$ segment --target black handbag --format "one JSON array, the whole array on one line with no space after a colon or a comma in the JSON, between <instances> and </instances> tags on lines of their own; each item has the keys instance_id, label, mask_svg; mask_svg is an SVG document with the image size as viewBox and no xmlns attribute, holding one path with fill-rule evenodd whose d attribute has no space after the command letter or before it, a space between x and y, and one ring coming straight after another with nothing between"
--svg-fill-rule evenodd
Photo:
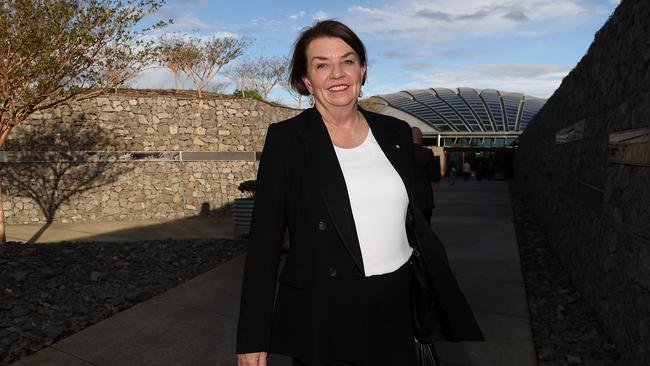
<instances>
[{"instance_id":1,"label":"black handbag","mask_svg":"<svg viewBox=\"0 0 650 366\"><path fill-rule=\"evenodd\" d=\"M439 366L441 365L434 347L433 344L425 344L417 342L415 343L416 349L416 366Z\"/></svg>"},{"instance_id":2,"label":"black handbag","mask_svg":"<svg viewBox=\"0 0 650 366\"><path fill-rule=\"evenodd\" d=\"M413 216L410 206L407 212L407 234L410 245L413 249L413 253L410 260L413 270L412 293L412 318L415 338L420 342L426 344L430 344L437 340L445 339L440 316L434 288L427 269L426 263L421 254L422 250L417 235L417 231L414 227Z\"/></svg>"}]
</instances>

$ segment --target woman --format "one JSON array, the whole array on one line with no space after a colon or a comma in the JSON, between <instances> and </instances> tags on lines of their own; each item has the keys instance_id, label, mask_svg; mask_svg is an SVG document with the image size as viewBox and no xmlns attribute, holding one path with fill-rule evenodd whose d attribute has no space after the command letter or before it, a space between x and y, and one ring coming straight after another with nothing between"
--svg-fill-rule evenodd
<instances>
[{"instance_id":1,"label":"woman","mask_svg":"<svg viewBox=\"0 0 650 366\"><path fill-rule=\"evenodd\" d=\"M268 352L290 355L296 365L410 365L415 363L411 306L411 250L406 233L407 210L414 216L413 229L432 246L438 245L415 200L414 146L409 125L394 118L368 112L358 107L357 101L366 77L366 53L362 42L346 25L335 21L322 21L301 33L294 48L290 81L296 92L313 97L314 106L294 118L270 125L259 167L256 197L244 273L237 342L238 364L242 366L265 365ZM480 331L450 271L442 247L432 248L423 253L429 267L435 269L434 283L440 291L441 332L447 340L480 340ZM291 246L280 275L276 298L276 278L285 227L288 227Z\"/></svg>"}]
</instances>

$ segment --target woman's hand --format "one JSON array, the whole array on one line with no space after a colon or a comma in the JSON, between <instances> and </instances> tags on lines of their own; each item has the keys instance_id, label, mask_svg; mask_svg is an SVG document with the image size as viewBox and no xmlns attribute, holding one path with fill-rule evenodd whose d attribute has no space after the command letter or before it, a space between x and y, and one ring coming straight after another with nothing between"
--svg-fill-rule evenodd
<instances>
[{"instance_id":1,"label":"woman's hand","mask_svg":"<svg viewBox=\"0 0 650 366\"><path fill-rule=\"evenodd\" d=\"M238 362L238 366L267 366L267 352L259 352L255 353L237 354Z\"/></svg>"}]
</instances>

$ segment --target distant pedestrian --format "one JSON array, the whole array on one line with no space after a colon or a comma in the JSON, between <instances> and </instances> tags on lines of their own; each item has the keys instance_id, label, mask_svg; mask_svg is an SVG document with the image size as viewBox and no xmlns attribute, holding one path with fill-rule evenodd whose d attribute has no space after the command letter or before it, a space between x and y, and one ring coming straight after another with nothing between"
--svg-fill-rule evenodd
<instances>
[{"instance_id":1,"label":"distant pedestrian","mask_svg":"<svg viewBox=\"0 0 650 366\"><path fill-rule=\"evenodd\" d=\"M415 152L416 176L420 207L424 214L427 223L431 224L432 211L435 206L433 193L432 182L439 182L441 178L440 169L440 163L431 150L421 146L423 139L422 131L417 127L412 127L413 140L415 144L414 148Z\"/></svg>"},{"instance_id":2,"label":"distant pedestrian","mask_svg":"<svg viewBox=\"0 0 650 366\"><path fill-rule=\"evenodd\" d=\"M468 182L471 175L471 167L470 163L466 161L463 165L463 175L464 181Z\"/></svg>"},{"instance_id":3,"label":"distant pedestrian","mask_svg":"<svg viewBox=\"0 0 650 366\"><path fill-rule=\"evenodd\" d=\"M458 170L454 162L451 162L449 169L449 171L450 185L454 185L455 183L457 172Z\"/></svg>"}]
</instances>

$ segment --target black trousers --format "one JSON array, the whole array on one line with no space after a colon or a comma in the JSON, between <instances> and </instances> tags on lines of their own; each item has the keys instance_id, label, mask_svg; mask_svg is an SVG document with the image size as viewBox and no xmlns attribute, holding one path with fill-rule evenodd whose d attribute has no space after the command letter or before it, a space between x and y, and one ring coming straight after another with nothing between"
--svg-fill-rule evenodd
<instances>
[{"instance_id":1,"label":"black trousers","mask_svg":"<svg viewBox=\"0 0 650 366\"><path fill-rule=\"evenodd\" d=\"M366 277L366 289L368 300L369 330L368 328L369 342L368 366L405 366L415 365L415 350L412 323L411 292L412 270L411 264L408 262L392 273ZM330 364L329 366L361 366L344 360L340 360ZM294 366L310 366L298 360L294 359Z\"/></svg>"}]
</instances>

